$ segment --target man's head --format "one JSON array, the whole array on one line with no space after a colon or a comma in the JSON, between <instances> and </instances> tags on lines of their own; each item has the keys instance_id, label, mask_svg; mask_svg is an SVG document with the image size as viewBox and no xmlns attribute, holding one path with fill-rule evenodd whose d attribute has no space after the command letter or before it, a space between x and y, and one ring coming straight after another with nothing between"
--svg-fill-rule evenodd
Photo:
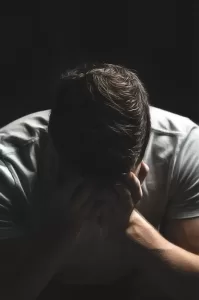
<instances>
[{"instance_id":1,"label":"man's head","mask_svg":"<svg viewBox=\"0 0 199 300\"><path fill-rule=\"evenodd\" d=\"M147 93L143 85L135 73L121 66L109 64L101 64L99 65L85 66L68 71L62 74L58 88L55 107L52 110L49 123L49 131L54 145L59 155L62 165L70 163L86 176L100 176L115 179L137 167L142 159L148 142L150 130L150 122L148 100Z\"/></svg>"},{"instance_id":2,"label":"man's head","mask_svg":"<svg viewBox=\"0 0 199 300\"><path fill-rule=\"evenodd\" d=\"M66 269L68 270L67 281L86 282L101 282L115 279L129 272L132 266L129 262L129 244L125 236L125 228L133 208L133 202L128 190L121 185L119 193L117 183L133 170L136 177L148 142L150 131L150 119L147 93L137 75L133 72L123 67L109 64L85 66L67 72L62 75L58 89L55 107L52 110L49 123L49 130L54 146L57 151L63 171L70 173L71 168L92 186L83 198L81 190L85 185L75 192L76 196L69 199L63 190L63 197L68 203L68 218L71 228L76 228L78 234L74 234L75 245L73 247ZM70 180L65 180L64 189L68 191L73 186L70 182L72 175L68 174ZM102 178L107 180L97 180Z\"/></svg>"}]
</instances>

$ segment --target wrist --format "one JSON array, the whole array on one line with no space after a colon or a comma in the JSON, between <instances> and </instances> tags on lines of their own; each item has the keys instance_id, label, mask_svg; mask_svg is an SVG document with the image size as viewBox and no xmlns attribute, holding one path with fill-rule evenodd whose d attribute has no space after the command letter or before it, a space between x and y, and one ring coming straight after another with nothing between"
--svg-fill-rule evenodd
<instances>
[{"instance_id":1,"label":"wrist","mask_svg":"<svg viewBox=\"0 0 199 300\"><path fill-rule=\"evenodd\" d=\"M140 244L146 248L152 250L163 250L170 249L173 247L171 243L167 240L157 231L155 227L148 222L137 210L134 210L130 218L130 224L126 231L128 236L132 239Z\"/></svg>"}]
</instances>

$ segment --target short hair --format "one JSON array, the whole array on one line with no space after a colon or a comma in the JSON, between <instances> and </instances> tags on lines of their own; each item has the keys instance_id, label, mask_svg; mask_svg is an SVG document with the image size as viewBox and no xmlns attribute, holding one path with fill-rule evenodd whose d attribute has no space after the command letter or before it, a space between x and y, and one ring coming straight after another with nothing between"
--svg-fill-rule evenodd
<instances>
[{"instance_id":1,"label":"short hair","mask_svg":"<svg viewBox=\"0 0 199 300\"><path fill-rule=\"evenodd\" d=\"M148 95L142 83L136 73L122 66L104 63L88 65L87 64L65 72L61 76L56 95L55 104L51 111L49 123L49 132L56 150L61 160L63 166L65 162L70 163L84 175L89 176L103 177L115 179L128 172L139 164L143 158L146 147L148 143L150 132L150 120L148 99Z\"/></svg>"}]
</instances>

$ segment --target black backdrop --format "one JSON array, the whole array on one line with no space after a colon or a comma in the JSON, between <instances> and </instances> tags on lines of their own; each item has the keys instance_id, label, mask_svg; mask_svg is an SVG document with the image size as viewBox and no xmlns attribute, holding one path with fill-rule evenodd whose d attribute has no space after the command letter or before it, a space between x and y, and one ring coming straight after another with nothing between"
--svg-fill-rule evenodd
<instances>
[{"instance_id":1,"label":"black backdrop","mask_svg":"<svg viewBox=\"0 0 199 300\"><path fill-rule=\"evenodd\" d=\"M0 10L0 35L1 39L0 48L0 77L1 81L0 96L1 107L0 112L0 126L5 124L23 115L40 110L50 108L52 104L54 87L61 71L87 60L95 60L116 63L120 63L137 71L149 91L151 102L154 105L189 117L199 123L199 105L197 89L198 71L198 41L199 9L197 1L166 0L162 1L156 0L122 1L105 1L94 1L89 4L84 1L60 1L36 0L34 1L7 1Z\"/></svg>"}]
</instances>

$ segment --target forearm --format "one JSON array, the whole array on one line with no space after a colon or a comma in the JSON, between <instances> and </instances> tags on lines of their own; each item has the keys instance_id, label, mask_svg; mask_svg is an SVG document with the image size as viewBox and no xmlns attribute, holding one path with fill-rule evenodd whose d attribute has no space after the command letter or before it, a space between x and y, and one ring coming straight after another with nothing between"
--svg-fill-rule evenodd
<instances>
[{"instance_id":1,"label":"forearm","mask_svg":"<svg viewBox=\"0 0 199 300\"><path fill-rule=\"evenodd\" d=\"M135 221L128 233L142 246L143 253L142 257L141 266L146 274L148 273L149 280L159 287L163 292L171 297L171 299L198 299L199 295L198 289L199 279L199 256L191 253L174 245L168 241L156 231L156 229L145 220L136 216Z\"/></svg>"},{"instance_id":2,"label":"forearm","mask_svg":"<svg viewBox=\"0 0 199 300\"><path fill-rule=\"evenodd\" d=\"M174 245L170 244L164 249L155 249L151 250L147 253L146 260L143 260L143 269L147 272L151 271L148 274L149 281L159 288L164 293L171 297L171 299L177 299L181 300L186 299L198 299L199 295L198 287L199 279L199 257L196 255L188 252Z\"/></svg>"},{"instance_id":3,"label":"forearm","mask_svg":"<svg viewBox=\"0 0 199 300\"><path fill-rule=\"evenodd\" d=\"M40 293L47 285L60 266L63 255L63 248L61 240L53 235L49 236L43 232L27 238L13 240L1 241L0 246L0 263L1 267L0 272L0 298L5 300L9 299L10 300L14 299L27 300L36 299Z\"/></svg>"}]
</instances>

